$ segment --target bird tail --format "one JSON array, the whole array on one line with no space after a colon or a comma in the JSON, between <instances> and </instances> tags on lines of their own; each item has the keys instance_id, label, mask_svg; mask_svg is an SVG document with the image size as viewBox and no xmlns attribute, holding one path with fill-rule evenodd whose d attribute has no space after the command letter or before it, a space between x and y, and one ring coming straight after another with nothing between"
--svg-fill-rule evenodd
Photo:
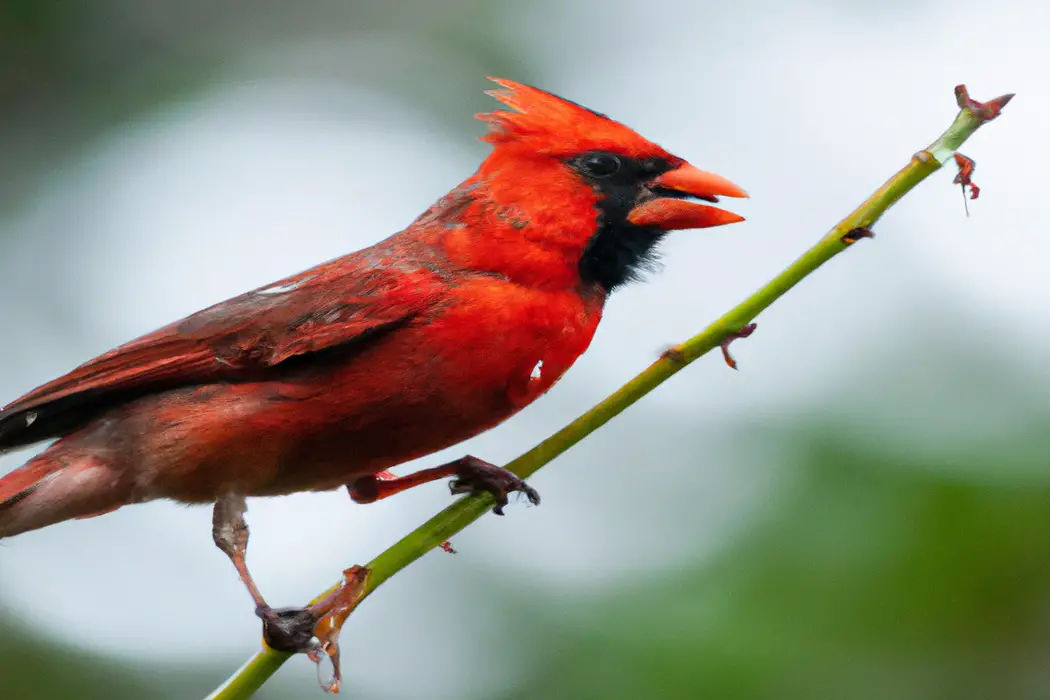
<instances>
[{"instance_id":1,"label":"bird tail","mask_svg":"<svg viewBox=\"0 0 1050 700\"><path fill-rule=\"evenodd\" d=\"M61 440L19 468L0 478L0 539L16 535L70 519L90 517L117 509L128 502L130 487L122 483L118 472L104 462L99 455L66 447L66 440Z\"/></svg>"}]
</instances>

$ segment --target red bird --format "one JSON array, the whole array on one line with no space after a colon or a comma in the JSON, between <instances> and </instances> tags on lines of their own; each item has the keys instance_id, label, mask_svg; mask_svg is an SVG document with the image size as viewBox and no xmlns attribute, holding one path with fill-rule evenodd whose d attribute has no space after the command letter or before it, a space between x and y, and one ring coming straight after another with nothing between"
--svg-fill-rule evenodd
<instances>
[{"instance_id":1,"label":"red bird","mask_svg":"<svg viewBox=\"0 0 1050 700\"><path fill-rule=\"evenodd\" d=\"M372 502L429 481L452 476L452 492L493 492L499 514L510 492L519 490L538 503L537 493L511 473L470 456L398 479L385 470L460 442L497 425L546 392L589 346L609 293L633 278L668 230L709 227L741 221L742 217L692 200L747 194L724 178L700 170L606 116L541 90L506 80L495 80L503 89L489 93L510 108L483 115L493 149L478 170L405 229L372 246L211 307L96 358L11 403L0 412L0 451L58 437L48 449L0 480L0 538L154 499L215 504L214 537L219 547L231 557L265 619L275 616L255 587L243 561L248 539L244 497L347 488L356 503Z\"/></svg>"}]
</instances>

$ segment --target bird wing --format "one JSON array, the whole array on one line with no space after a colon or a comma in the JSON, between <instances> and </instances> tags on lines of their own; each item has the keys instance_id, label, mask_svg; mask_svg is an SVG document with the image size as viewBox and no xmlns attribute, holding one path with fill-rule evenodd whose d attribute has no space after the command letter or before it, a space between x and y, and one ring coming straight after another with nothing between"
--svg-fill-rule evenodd
<instances>
[{"instance_id":1,"label":"bird wing","mask_svg":"<svg viewBox=\"0 0 1050 700\"><path fill-rule=\"evenodd\" d=\"M121 346L24 395L0 410L0 449L28 444L66 432L113 406L154 391L218 381L249 381L265 379L274 369L293 358L359 344L406 323L438 302L443 285L431 265L414 265L367 250L347 256L226 301Z\"/></svg>"}]
</instances>

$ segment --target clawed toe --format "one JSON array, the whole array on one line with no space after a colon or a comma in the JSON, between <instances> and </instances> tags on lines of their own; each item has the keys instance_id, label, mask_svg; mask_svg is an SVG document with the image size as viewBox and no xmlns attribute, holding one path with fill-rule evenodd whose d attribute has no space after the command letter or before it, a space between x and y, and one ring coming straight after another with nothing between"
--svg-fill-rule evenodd
<instances>
[{"instance_id":1,"label":"clawed toe","mask_svg":"<svg viewBox=\"0 0 1050 700\"><path fill-rule=\"evenodd\" d=\"M457 477L449 483L451 494L469 494L490 493L495 500L494 514L503 515L503 509L509 502L508 497L510 493L517 492L523 493L533 505L539 505L540 497L537 491L516 475L505 469L473 457L467 457L462 461Z\"/></svg>"}]
</instances>

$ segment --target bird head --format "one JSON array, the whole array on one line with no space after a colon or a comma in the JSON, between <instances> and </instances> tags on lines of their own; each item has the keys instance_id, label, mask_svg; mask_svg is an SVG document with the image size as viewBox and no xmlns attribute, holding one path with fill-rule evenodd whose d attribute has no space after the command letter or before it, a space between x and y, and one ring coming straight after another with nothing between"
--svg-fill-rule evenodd
<instances>
[{"instance_id":1,"label":"bird head","mask_svg":"<svg viewBox=\"0 0 1050 700\"><path fill-rule=\"evenodd\" d=\"M474 200L469 229L483 234L491 245L472 239L470 254L474 267L487 267L527 283L557 285L572 281L595 284L608 292L634 277L651 257L659 241L669 230L703 228L743 221L743 217L697 200L715 203L720 196L748 197L744 190L723 177L699 169L610 118L571 101L533 87L502 79L493 79L501 88L487 92L510 109L476 115L491 127L483 139L494 147L475 175L464 184Z\"/></svg>"}]
</instances>

